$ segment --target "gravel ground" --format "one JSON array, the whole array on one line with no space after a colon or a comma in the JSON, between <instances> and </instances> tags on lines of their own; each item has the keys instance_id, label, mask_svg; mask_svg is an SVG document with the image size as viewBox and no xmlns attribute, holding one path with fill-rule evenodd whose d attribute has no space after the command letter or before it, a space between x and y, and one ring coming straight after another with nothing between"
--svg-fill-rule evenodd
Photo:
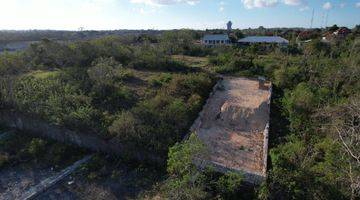
<instances>
[{"instance_id":1,"label":"gravel ground","mask_svg":"<svg viewBox=\"0 0 360 200\"><path fill-rule=\"evenodd\" d=\"M27 190L31 187L41 182L45 178L53 175L57 172L51 170L50 168L46 168L35 166L30 166L23 164L13 167L8 167L0 170L0 199L19 199L23 192Z\"/></svg>"},{"instance_id":2,"label":"gravel ground","mask_svg":"<svg viewBox=\"0 0 360 200\"><path fill-rule=\"evenodd\" d=\"M137 195L141 192L151 187L153 183L152 180L152 176L155 174L149 174L149 172L141 172L134 170L130 170L123 169L120 176L117 178L106 177L99 180L88 180L85 176L80 173L72 177L70 177L36 198L36 200L56 200L60 199L69 200L75 200L79 199L88 200L111 200L136 199Z\"/></svg>"}]
</instances>

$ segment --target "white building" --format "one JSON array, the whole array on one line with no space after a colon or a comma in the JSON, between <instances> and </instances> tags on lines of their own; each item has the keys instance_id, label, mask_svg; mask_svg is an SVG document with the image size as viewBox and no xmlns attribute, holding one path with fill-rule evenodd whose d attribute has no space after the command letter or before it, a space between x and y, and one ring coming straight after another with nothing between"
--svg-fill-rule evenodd
<instances>
[{"instance_id":1,"label":"white building","mask_svg":"<svg viewBox=\"0 0 360 200\"><path fill-rule=\"evenodd\" d=\"M258 43L271 44L288 45L289 43L289 41L281 37L277 36L250 36L243 38L239 40L238 39L238 43L243 44L251 44Z\"/></svg>"},{"instance_id":2,"label":"white building","mask_svg":"<svg viewBox=\"0 0 360 200\"><path fill-rule=\"evenodd\" d=\"M214 34L210 35L206 35L202 38L201 43L205 45L211 46L220 45L224 45L231 44L231 42L228 35L226 34Z\"/></svg>"}]
</instances>

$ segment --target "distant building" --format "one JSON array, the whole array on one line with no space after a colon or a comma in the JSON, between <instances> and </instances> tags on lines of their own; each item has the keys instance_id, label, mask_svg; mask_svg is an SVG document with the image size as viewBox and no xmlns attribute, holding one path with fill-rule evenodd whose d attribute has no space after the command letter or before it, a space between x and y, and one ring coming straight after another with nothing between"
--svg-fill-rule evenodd
<instances>
[{"instance_id":1,"label":"distant building","mask_svg":"<svg viewBox=\"0 0 360 200\"><path fill-rule=\"evenodd\" d=\"M322 37L322 41L325 42L331 42L344 39L347 35L351 33L351 30L345 27L343 27L333 32L329 31L323 34Z\"/></svg>"},{"instance_id":2,"label":"distant building","mask_svg":"<svg viewBox=\"0 0 360 200\"><path fill-rule=\"evenodd\" d=\"M226 45L231 44L231 42L228 35L226 34L209 34L207 35L206 35L202 38L201 43L208 46L222 45Z\"/></svg>"},{"instance_id":3,"label":"distant building","mask_svg":"<svg viewBox=\"0 0 360 200\"><path fill-rule=\"evenodd\" d=\"M227 24L227 28L228 34L231 33L232 29L232 23L230 20Z\"/></svg>"},{"instance_id":4,"label":"distant building","mask_svg":"<svg viewBox=\"0 0 360 200\"><path fill-rule=\"evenodd\" d=\"M309 40L319 37L320 32L319 34L316 30L304 30L306 31L301 31L298 35L296 40L299 42L302 41Z\"/></svg>"},{"instance_id":5,"label":"distant building","mask_svg":"<svg viewBox=\"0 0 360 200\"><path fill-rule=\"evenodd\" d=\"M232 23L230 20L227 24L227 34L206 34L201 40L201 44L208 46L226 45L232 44L231 43L231 41L229 37L229 34L231 34L232 28Z\"/></svg>"},{"instance_id":6,"label":"distant building","mask_svg":"<svg viewBox=\"0 0 360 200\"><path fill-rule=\"evenodd\" d=\"M334 34L330 32L327 32L323 34L322 37L322 41L325 42L329 42L335 39Z\"/></svg>"},{"instance_id":7,"label":"distant building","mask_svg":"<svg viewBox=\"0 0 360 200\"><path fill-rule=\"evenodd\" d=\"M351 30L345 27L341 27L343 28L340 28L332 34L336 35L338 37L343 37L343 38L347 36L347 35L351 33Z\"/></svg>"},{"instance_id":8,"label":"distant building","mask_svg":"<svg viewBox=\"0 0 360 200\"><path fill-rule=\"evenodd\" d=\"M271 44L288 45L289 43L289 41L281 37L277 36L249 36L244 38L243 38L239 40L238 41L239 44L253 44L258 43Z\"/></svg>"}]
</instances>

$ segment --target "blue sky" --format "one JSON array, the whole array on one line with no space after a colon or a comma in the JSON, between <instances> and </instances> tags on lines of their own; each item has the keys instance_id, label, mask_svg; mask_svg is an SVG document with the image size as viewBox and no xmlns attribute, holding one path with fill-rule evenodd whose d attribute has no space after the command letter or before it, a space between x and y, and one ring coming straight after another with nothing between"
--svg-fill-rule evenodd
<instances>
[{"instance_id":1,"label":"blue sky","mask_svg":"<svg viewBox=\"0 0 360 200\"><path fill-rule=\"evenodd\" d=\"M335 24L352 27L360 22L360 0L60 0L0 0L0 29L23 29L42 29L75 30L82 26L85 30L144 29L167 29L190 28L200 29L213 28L225 28L226 21L231 20L234 28L243 28L263 26L268 27L309 27L313 8L315 12L314 19L314 27L326 26L326 15L328 15L327 25Z\"/></svg>"}]
</instances>

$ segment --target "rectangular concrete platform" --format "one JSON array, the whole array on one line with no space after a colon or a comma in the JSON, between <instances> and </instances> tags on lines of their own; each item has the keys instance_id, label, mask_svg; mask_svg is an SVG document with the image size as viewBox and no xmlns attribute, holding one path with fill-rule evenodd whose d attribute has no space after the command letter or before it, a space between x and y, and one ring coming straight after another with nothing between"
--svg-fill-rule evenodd
<instances>
[{"instance_id":1,"label":"rectangular concrete platform","mask_svg":"<svg viewBox=\"0 0 360 200\"><path fill-rule=\"evenodd\" d=\"M248 182L259 183L266 177L268 146L268 131L269 125L270 103L272 87L270 82L263 82L256 79L239 78L231 77L224 77L217 84L198 118L192 126L191 131L196 133L200 139L204 142L208 149L209 153L209 158L204 162L213 166L217 171L224 172L231 170L242 172Z\"/></svg>"}]
</instances>

